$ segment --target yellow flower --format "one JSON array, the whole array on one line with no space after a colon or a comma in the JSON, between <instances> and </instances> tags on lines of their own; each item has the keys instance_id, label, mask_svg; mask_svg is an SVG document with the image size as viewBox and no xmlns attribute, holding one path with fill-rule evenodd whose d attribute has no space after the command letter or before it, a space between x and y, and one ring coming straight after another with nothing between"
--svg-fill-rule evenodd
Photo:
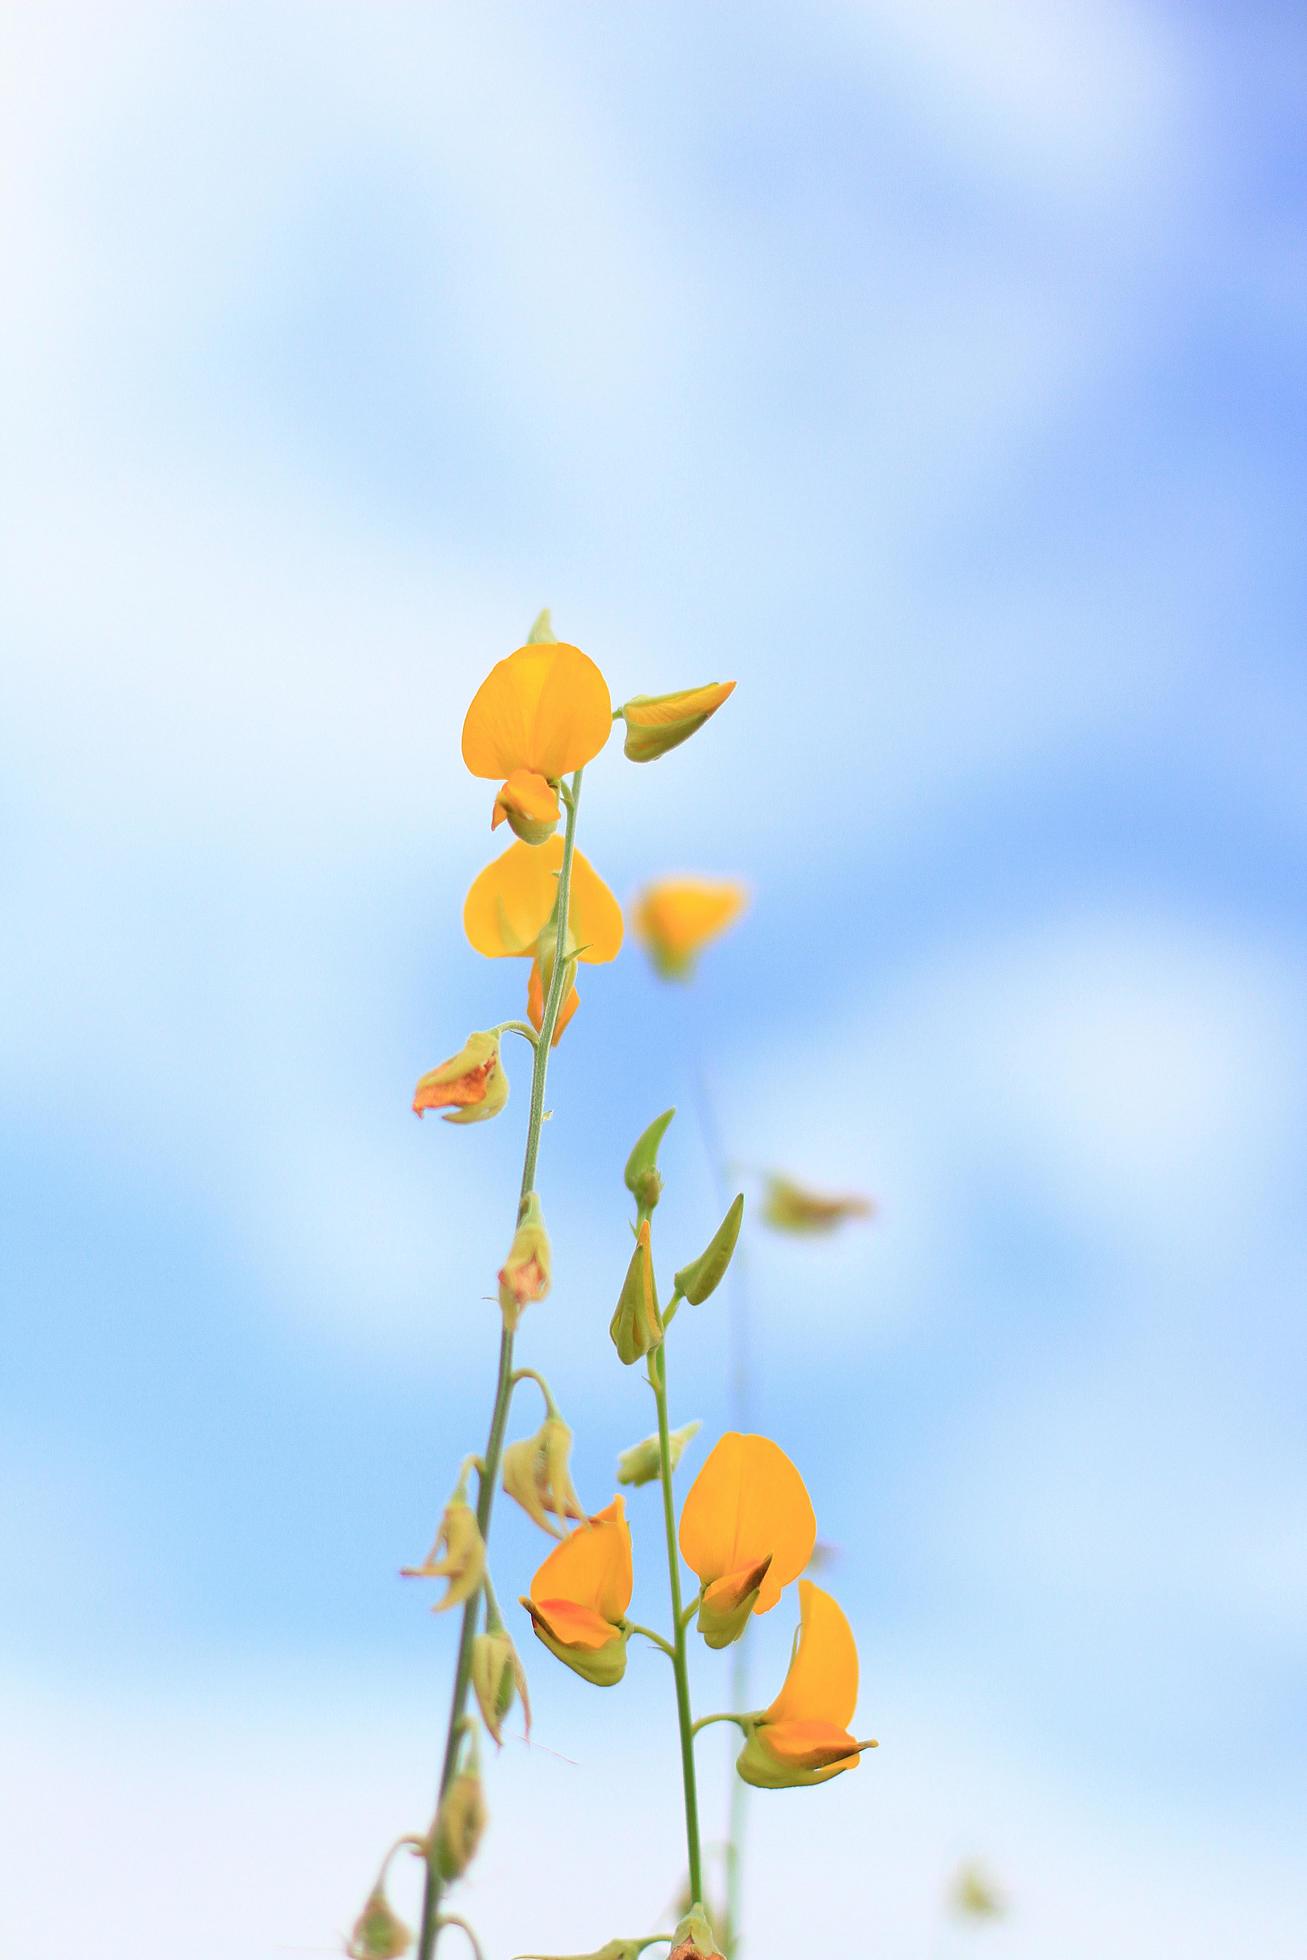
<instances>
[{"instance_id":1,"label":"yellow flower","mask_svg":"<svg viewBox=\"0 0 1307 1960\"><path fill-rule=\"evenodd\" d=\"M658 758L693 735L724 702L734 689L735 681L711 684L656 697L638 696L625 703L620 712L628 728L623 751L629 760L647 762Z\"/></svg>"},{"instance_id":2,"label":"yellow flower","mask_svg":"<svg viewBox=\"0 0 1307 1960\"><path fill-rule=\"evenodd\" d=\"M663 978L689 978L702 949L729 927L745 908L748 897L747 888L739 881L692 877L664 879L646 887L637 897L632 914L633 928Z\"/></svg>"},{"instance_id":3,"label":"yellow flower","mask_svg":"<svg viewBox=\"0 0 1307 1960\"><path fill-rule=\"evenodd\" d=\"M465 899L463 920L466 935L473 948L488 957L529 957L532 961L527 1007L534 1026L542 1025L546 974L552 971L557 931L554 917L563 852L563 839L555 837L537 849L518 840L476 877ZM573 857L565 954L573 971L576 963L607 963L618 956L625 932L618 900L579 850ZM557 1041L578 1003L573 984L567 990L554 1037Z\"/></svg>"},{"instance_id":4,"label":"yellow flower","mask_svg":"<svg viewBox=\"0 0 1307 1960\"><path fill-rule=\"evenodd\" d=\"M581 1525L547 1557L532 1579L530 1595L519 1601L530 1614L536 1634L555 1656L596 1685L612 1685L624 1672L629 1631L623 1623L633 1588L631 1541L623 1499L619 1494L606 1509Z\"/></svg>"},{"instance_id":5,"label":"yellow flower","mask_svg":"<svg viewBox=\"0 0 1307 1960\"><path fill-rule=\"evenodd\" d=\"M816 1519L801 1475L786 1454L767 1437L729 1432L715 1446L687 1495L680 1523L680 1552L704 1585L698 1626L710 1646L724 1646L739 1636L752 1612L768 1612L779 1600L783 1587L804 1571L816 1539Z\"/></svg>"},{"instance_id":6,"label":"yellow flower","mask_svg":"<svg viewBox=\"0 0 1307 1960\"><path fill-rule=\"evenodd\" d=\"M598 755L611 733L612 713L609 689L598 667L575 646L558 642L525 645L494 667L474 698L464 722L461 753L473 776L503 780L504 787L497 798L492 824L507 818L519 836L537 844L557 822L558 805L551 785Z\"/></svg>"},{"instance_id":7,"label":"yellow flower","mask_svg":"<svg viewBox=\"0 0 1307 1960\"><path fill-rule=\"evenodd\" d=\"M472 1032L460 1053L419 1078L412 1107L419 1117L433 1109L443 1109L446 1122L466 1123L485 1120L499 1113L508 1099L509 1085L500 1057L499 1036L489 1032Z\"/></svg>"},{"instance_id":8,"label":"yellow flower","mask_svg":"<svg viewBox=\"0 0 1307 1960\"><path fill-rule=\"evenodd\" d=\"M858 1662L855 1642L844 1613L832 1597L810 1580L802 1580L799 1587L801 1624L796 1645L781 1692L753 1726L736 1766L744 1781L766 1788L782 1788L821 1782L857 1764L859 1754L876 1743L856 1741L847 1730L857 1704Z\"/></svg>"},{"instance_id":9,"label":"yellow flower","mask_svg":"<svg viewBox=\"0 0 1307 1960\"><path fill-rule=\"evenodd\" d=\"M767 1179L762 1214L764 1221L775 1229L795 1234L828 1234L848 1219L874 1217L875 1206L872 1200L862 1195L839 1196L814 1192L779 1174L770 1174Z\"/></svg>"}]
</instances>

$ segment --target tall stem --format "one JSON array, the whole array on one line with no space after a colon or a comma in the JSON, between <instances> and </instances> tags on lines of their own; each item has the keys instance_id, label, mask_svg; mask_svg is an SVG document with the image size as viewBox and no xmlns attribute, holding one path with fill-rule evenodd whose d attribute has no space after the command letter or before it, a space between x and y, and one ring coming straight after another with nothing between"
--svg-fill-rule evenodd
<instances>
[{"instance_id":1,"label":"tall stem","mask_svg":"<svg viewBox=\"0 0 1307 1960\"><path fill-rule=\"evenodd\" d=\"M566 818L556 906L557 932L553 968L536 1041L518 1213L534 1185L539 1151L549 1059L567 979L566 945L576 826L582 771L577 769L564 796ZM512 1389L514 1336L506 1324L501 1334L496 1391L480 1480L476 1513L482 1537L488 1544L494 1496L498 1481ZM481 1600L479 1591L464 1606L443 1761L437 1793L437 1809L454 1775L470 1684L471 1658ZM432 1960L441 1928L439 1909L445 1882L428 1856L417 1960Z\"/></svg>"},{"instance_id":2,"label":"tall stem","mask_svg":"<svg viewBox=\"0 0 1307 1960\"><path fill-rule=\"evenodd\" d=\"M674 1637L673 1662L675 1676L682 1765L690 1889L693 1903L702 1903L703 1895L697 1791L694 1754L693 1727L688 1678L686 1629L683 1615L679 1553L676 1535L666 1378L666 1340L652 1353L650 1375L657 1405L661 1481Z\"/></svg>"}]
</instances>

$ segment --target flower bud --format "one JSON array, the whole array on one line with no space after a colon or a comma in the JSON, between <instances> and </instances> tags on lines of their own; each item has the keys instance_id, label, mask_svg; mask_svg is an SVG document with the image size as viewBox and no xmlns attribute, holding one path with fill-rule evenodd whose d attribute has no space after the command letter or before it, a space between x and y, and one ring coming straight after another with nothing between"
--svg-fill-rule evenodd
<instances>
[{"instance_id":1,"label":"flower bud","mask_svg":"<svg viewBox=\"0 0 1307 1960\"><path fill-rule=\"evenodd\" d=\"M660 1451L659 1436L655 1433L620 1454L617 1466L617 1482L622 1485L638 1486L654 1481L660 1474ZM697 1419L669 1433L670 1468L675 1471L687 1444L703 1425Z\"/></svg>"},{"instance_id":2,"label":"flower bud","mask_svg":"<svg viewBox=\"0 0 1307 1960\"><path fill-rule=\"evenodd\" d=\"M480 1777L474 1766L460 1771L452 1780L441 1799L433 1828L432 1857L441 1879L449 1881L462 1875L473 1860L483 1834L488 1817Z\"/></svg>"},{"instance_id":3,"label":"flower bud","mask_svg":"<svg viewBox=\"0 0 1307 1960\"><path fill-rule=\"evenodd\" d=\"M720 1282L730 1263L740 1233L744 1201L741 1193L735 1198L718 1230L705 1250L698 1258L675 1274L675 1287L689 1303L697 1305L710 1296Z\"/></svg>"},{"instance_id":4,"label":"flower bud","mask_svg":"<svg viewBox=\"0 0 1307 1960\"><path fill-rule=\"evenodd\" d=\"M502 1626L479 1633L473 1643L471 1666L471 1682L486 1729L498 1746L502 1746L502 1724L511 1709L515 1696L521 1699L526 1731L529 1736L531 1722L530 1707L525 1673L513 1642Z\"/></svg>"},{"instance_id":5,"label":"flower bud","mask_svg":"<svg viewBox=\"0 0 1307 1960\"><path fill-rule=\"evenodd\" d=\"M402 1577L448 1578L449 1583L444 1596L432 1610L440 1612L464 1603L478 1590L484 1576L486 1557L484 1541L475 1515L460 1488L451 1498L446 1507L433 1545L421 1566L402 1569Z\"/></svg>"},{"instance_id":6,"label":"flower bud","mask_svg":"<svg viewBox=\"0 0 1307 1960\"><path fill-rule=\"evenodd\" d=\"M871 1199L861 1195L833 1196L814 1192L779 1174L772 1174L767 1178L762 1211L763 1222L774 1229L793 1234L820 1234L832 1232L842 1223L850 1219L874 1217L876 1207Z\"/></svg>"},{"instance_id":7,"label":"flower bud","mask_svg":"<svg viewBox=\"0 0 1307 1960\"><path fill-rule=\"evenodd\" d=\"M543 844L557 828L560 812L557 793L547 778L526 768L518 768L507 777L496 799L492 816L492 830L506 819L517 837L531 846Z\"/></svg>"},{"instance_id":8,"label":"flower bud","mask_svg":"<svg viewBox=\"0 0 1307 1960\"><path fill-rule=\"evenodd\" d=\"M721 1649L731 1644L743 1634L758 1602L761 1588L771 1566L773 1555L769 1553L755 1564L719 1579L705 1589L698 1614L697 1629L711 1649Z\"/></svg>"},{"instance_id":9,"label":"flower bud","mask_svg":"<svg viewBox=\"0 0 1307 1960\"><path fill-rule=\"evenodd\" d=\"M673 1937L673 1948L667 1960L725 1960L717 1947L714 1934L701 1905L696 1903L677 1927Z\"/></svg>"},{"instance_id":10,"label":"flower bud","mask_svg":"<svg viewBox=\"0 0 1307 1960\"><path fill-rule=\"evenodd\" d=\"M714 683L657 697L637 696L628 701L619 711L628 725L623 753L635 762L648 762L662 756L697 732L733 692L735 681L724 683Z\"/></svg>"},{"instance_id":11,"label":"flower bud","mask_svg":"<svg viewBox=\"0 0 1307 1960\"><path fill-rule=\"evenodd\" d=\"M509 1445L503 1453L502 1486L541 1528L559 1539L564 1535L547 1516L580 1520L586 1516L569 1474L572 1433L559 1416L547 1417L535 1436Z\"/></svg>"},{"instance_id":12,"label":"flower bud","mask_svg":"<svg viewBox=\"0 0 1307 1960\"><path fill-rule=\"evenodd\" d=\"M379 1883L373 1890L352 1930L346 1949L347 1960L397 1960L410 1949L413 1937L410 1929L400 1920L389 1904L383 1886Z\"/></svg>"},{"instance_id":13,"label":"flower bud","mask_svg":"<svg viewBox=\"0 0 1307 1960\"><path fill-rule=\"evenodd\" d=\"M509 1097L509 1083L501 1061L499 1036L492 1032L475 1032L469 1035L462 1051L420 1078L414 1094L413 1110L420 1117L433 1108L442 1110L447 1121L459 1123L478 1122L499 1114Z\"/></svg>"},{"instance_id":14,"label":"flower bud","mask_svg":"<svg viewBox=\"0 0 1307 1960\"><path fill-rule=\"evenodd\" d=\"M662 1342L663 1330L654 1284L649 1221L645 1217L639 1225L636 1244L610 1326L610 1334L622 1362L629 1366Z\"/></svg>"},{"instance_id":15,"label":"flower bud","mask_svg":"<svg viewBox=\"0 0 1307 1960\"><path fill-rule=\"evenodd\" d=\"M649 1125L635 1144L625 1167L624 1182L641 1209L647 1212L652 1211L658 1202L663 1186L656 1164L657 1154L664 1134L675 1114L674 1107L664 1112Z\"/></svg>"},{"instance_id":16,"label":"flower bud","mask_svg":"<svg viewBox=\"0 0 1307 1960\"><path fill-rule=\"evenodd\" d=\"M556 957L556 933L551 924L540 936L530 970L528 985L528 1019L538 1032L543 1028L544 1008ZM564 979L564 994L551 1045L555 1048L579 1005L579 996L575 983L576 959L569 956Z\"/></svg>"},{"instance_id":17,"label":"flower bud","mask_svg":"<svg viewBox=\"0 0 1307 1960\"><path fill-rule=\"evenodd\" d=\"M525 1200L507 1260L499 1273L499 1302L506 1326L510 1332L515 1328L526 1305L544 1298L548 1294L551 1277L551 1250L537 1194L532 1191Z\"/></svg>"}]
</instances>

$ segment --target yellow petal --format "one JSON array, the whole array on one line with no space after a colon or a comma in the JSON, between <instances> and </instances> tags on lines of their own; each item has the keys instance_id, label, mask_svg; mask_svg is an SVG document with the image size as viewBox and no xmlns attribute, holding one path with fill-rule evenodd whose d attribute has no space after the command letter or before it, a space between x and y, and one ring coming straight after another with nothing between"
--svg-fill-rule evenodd
<instances>
[{"instance_id":1,"label":"yellow petal","mask_svg":"<svg viewBox=\"0 0 1307 1960\"><path fill-rule=\"evenodd\" d=\"M515 835L528 844L537 846L545 842L557 826L560 815L558 796L551 783L544 777L526 769L512 771L502 786L494 803L491 825L492 830L507 818Z\"/></svg>"},{"instance_id":2,"label":"yellow petal","mask_svg":"<svg viewBox=\"0 0 1307 1960\"><path fill-rule=\"evenodd\" d=\"M564 642L524 646L495 666L475 696L466 716L462 738L463 759L471 774L487 778L506 778L523 769L553 780L586 764L602 749L612 728L612 710L608 687L598 667L578 649Z\"/></svg>"},{"instance_id":3,"label":"yellow petal","mask_svg":"<svg viewBox=\"0 0 1307 1960\"><path fill-rule=\"evenodd\" d=\"M661 880L647 887L636 898L632 915L634 931L664 978L687 978L704 946L723 932L740 914L748 901L747 888L738 881L690 877Z\"/></svg>"},{"instance_id":4,"label":"yellow petal","mask_svg":"<svg viewBox=\"0 0 1307 1960\"><path fill-rule=\"evenodd\" d=\"M784 1587L806 1567L816 1540L816 1519L801 1475L786 1454L767 1437L729 1432L715 1446L687 1495L681 1518L680 1544L683 1557L705 1585L770 1557L771 1562L761 1582L756 1612L766 1612L776 1604Z\"/></svg>"},{"instance_id":5,"label":"yellow petal","mask_svg":"<svg viewBox=\"0 0 1307 1960\"><path fill-rule=\"evenodd\" d=\"M645 762L659 758L694 734L732 693L735 681L711 684L656 697L633 697L620 711L627 725L624 753L632 761Z\"/></svg>"},{"instance_id":6,"label":"yellow petal","mask_svg":"<svg viewBox=\"0 0 1307 1960\"><path fill-rule=\"evenodd\" d=\"M861 1747L850 1733L830 1723L800 1720L786 1720L761 1724L759 1738L782 1762L806 1769L833 1768L845 1769L856 1766Z\"/></svg>"},{"instance_id":7,"label":"yellow petal","mask_svg":"<svg viewBox=\"0 0 1307 1960\"><path fill-rule=\"evenodd\" d=\"M857 1648L847 1619L836 1600L810 1580L802 1580L799 1587L801 1622L798 1642L784 1684L766 1714L765 1729L781 1723L826 1724L845 1731L855 1711L858 1683Z\"/></svg>"},{"instance_id":8,"label":"yellow petal","mask_svg":"<svg viewBox=\"0 0 1307 1960\"><path fill-rule=\"evenodd\" d=\"M614 1637L614 1626L594 1609L566 1600L546 1599L529 1601L528 1609L534 1621L543 1626L561 1644L596 1651L606 1646Z\"/></svg>"},{"instance_id":9,"label":"yellow petal","mask_svg":"<svg viewBox=\"0 0 1307 1960\"><path fill-rule=\"evenodd\" d=\"M556 834L538 848L517 840L477 876L467 894L463 917L465 932L473 948L489 957L533 955L540 935L554 911L564 840ZM621 947L623 931L621 910L614 896L580 851L573 853L570 912L570 938L579 950L578 957L590 964L614 959Z\"/></svg>"},{"instance_id":10,"label":"yellow petal","mask_svg":"<svg viewBox=\"0 0 1307 1960\"><path fill-rule=\"evenodd\" d=\"M618 1494L609 1507L578 1528L546 1558L532 1580L529 1597L538 1606L549 1601L551 1610L561 1600L587 1608L611 1624L621 1621L630 1602L633 1580L630 1530L625 1517L624 1499Z\"/></svg>"}]
</instances>

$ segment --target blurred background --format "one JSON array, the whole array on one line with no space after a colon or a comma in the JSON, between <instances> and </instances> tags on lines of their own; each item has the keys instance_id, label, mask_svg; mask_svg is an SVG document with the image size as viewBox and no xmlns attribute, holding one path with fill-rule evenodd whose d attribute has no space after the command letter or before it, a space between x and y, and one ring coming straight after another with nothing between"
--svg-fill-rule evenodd
<instances>
[{"instance_id":1,"label":"blurred background","mask_svg":"<svg viewBox=\"0 0 1307 1960\"><path fill-rule=\"evenodd\" d=\"M823 0L814 6L265 5L10 7L0 87L3 1013L0 1734L0 1947L103 1960L333 1952L393 1836L428 1822L455 1634L396 1573L426 1549L459 1457L481 1443L497 1327L487 1295L511 1228L528 1070L501 1122L462 1133L409 1114L413 1081L477 1027L522 1012L525 966L478 961L459 931L463 890L490 853L488 788L462 772L457 738L470 694L541 608L604 667L616 698L734 676L736 696L692 744L644 770L612 748L588 771L581 846L621 895L670 869L743 876L754 902L686 990L658 983L636 948L591 973L553 1072L540 1180L556 1249L555 1294L526 1319L520 1359L546 1368L577 1435L577 1479L597 1507L652 1410L605 1332L629 1245L620 1165L637 1131L672 1101L662 1241L673 1264L697 1250L719 1214L696 1105L701 1081L751 1196L758 1166L877 1196L879 1218L821 1243L748 1235L754 1415L804 1466L863 1657L859 1730L882 1743L854 1777L752 1802L749 1951L1016 1956L1298 1955L1307 1950L1305 1256L1303 617L1304 22L1297 6L1112 0ZM462 1897L489 1953L577 1952L665 1921L682 1854L670 1682L652 1651L606 1696L551 1663L521 1624L537 1726L491 1769L492 1834ZM720 1294L678 1329L675 1413L719 1429L727 1413L727 1302ZM947 1887L975 1856L1011 1902L996 1925L950 1922ZM502 1506L494 1542L501 1594L523 1591L544 1541ZM633 1497L641 1618L659 1612L657 1512L651 1490ZM791 1603L760 1624L754 1680L780 1684ZM701 1745L709 1837L725 1817L729 1744ZM699 1706L725 1705L727 1662L700 1655Z\"/></svg>"}]
</instances>

